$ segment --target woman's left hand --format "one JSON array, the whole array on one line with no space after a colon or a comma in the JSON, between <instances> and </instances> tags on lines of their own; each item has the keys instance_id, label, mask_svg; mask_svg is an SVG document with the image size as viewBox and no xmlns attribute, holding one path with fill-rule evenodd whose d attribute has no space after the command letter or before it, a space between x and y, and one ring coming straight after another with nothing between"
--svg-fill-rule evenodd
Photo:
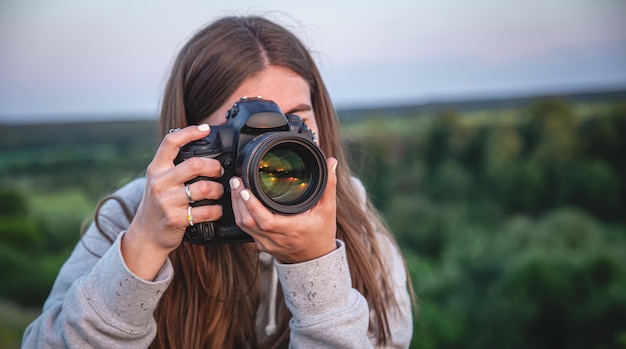
<instances>
[{"instance_id":1,"label":"woman's left hand","mask_svg":"<svg viewBox=\"0 0 626 349\"><path fill-rule=\"evenodd\" d=\"M328 158L327 165L330 169L326 188L321 198L315 206L308 211L295 215L285 215L275 214L270 211L242 185L242 178L234 177L230 179L232 203L236 224L243 230L254 238L259 249L272 255L283 263L296 263L311 260L327 254L336 249L336 189L337 177L335 171L337 164L337 160L333 158Z\"/></svg>"}]
</instances>

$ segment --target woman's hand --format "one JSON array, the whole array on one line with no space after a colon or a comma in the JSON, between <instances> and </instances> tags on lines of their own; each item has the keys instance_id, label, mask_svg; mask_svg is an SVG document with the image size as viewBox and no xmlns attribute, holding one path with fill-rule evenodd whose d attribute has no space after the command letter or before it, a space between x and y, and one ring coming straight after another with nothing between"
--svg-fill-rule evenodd
<instances>
[{"instance_id":1,"label":"woman's hand","mask_svg":"<svg viewBox=\"0 0 626 349\"><path fill-rule=\"evenodd\" d=\"M234 177L230 180L232 203L237 225L255 239L259 250L269 253L284 263L296 263L311 260L327 254L336 248L336 184L337 180L335 171L337 164L337 159L329 158L326 163L331 170L329 175L325 191L319 202L312 209L297 215L287 215L273 214L243 186L240 178Z\"/></svg>"},{"instance_id":2,"label":"woman's hand","mask_svg":"<svg viewBox=\"0 0 626 349\"><path fill-rule=\"evenodd\" d=\"M200 176L219 178L224 172L219 160L199 157L192 157L175 166L173 162L177 155L180 147L190 142L207 136L210 131L209 125L192 126L167 134L164 138L154 158L147 168L145 191L137 212L122 240L122 254L129 269L138 276L148 280L154 279L170 252L179 246L189 223L187 218L190 201L185 191L185 182ZM225 191L220 183L206 180L195 182L189 185L189 192L194 201L205 199L219 199ZM218 205L192 207L191 213L195 222L214 221L222 217L222 207Z\"/></svg>"}]
</instances>

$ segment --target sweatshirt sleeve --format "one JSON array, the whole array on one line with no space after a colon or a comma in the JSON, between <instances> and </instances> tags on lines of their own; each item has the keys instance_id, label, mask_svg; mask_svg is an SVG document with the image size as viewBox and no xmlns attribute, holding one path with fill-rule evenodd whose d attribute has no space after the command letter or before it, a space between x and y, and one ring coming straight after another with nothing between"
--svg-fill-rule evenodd
<instances>
[{"instance_id":1,"label":"sweatshirt sleeve","mask_svg":"<svg viewBox=\"0 0 626 349\"><path fill-rule=\"evenodd\" d=\"M291 335L290 342L290 347L303 348L372 348L367 336L369 319L369 312L366 300L357 290L353 289L343 242L337 240L338 248L334 251L324 256L307 262L295 264L286 264L276 263L277 273L285 294L286 304L292 315L290 322Z\"/></svg>"},{"instance_id":2,"label":"sweatshirt sleeve","mask_svg":"<svg viewBox=\"0 0 626 349\"><path fill-rule=\"evenodd\" d=\"M126 266L121 255L120 242L124 235L123 231L111 232L127 224L119 206L112 202L102 206L101 214L108 218L100 223L107 235L115 238L112 243L92 225L61 269L41 314L25 331L22 342L22 348L121 348L126 347L130 348L147 347L152 341L156 333L156 325L152 314L172 278L173 270L169 260L162 267L156 279L152 282L145 281L135 276Z\"/></svg>"}]
</instances>

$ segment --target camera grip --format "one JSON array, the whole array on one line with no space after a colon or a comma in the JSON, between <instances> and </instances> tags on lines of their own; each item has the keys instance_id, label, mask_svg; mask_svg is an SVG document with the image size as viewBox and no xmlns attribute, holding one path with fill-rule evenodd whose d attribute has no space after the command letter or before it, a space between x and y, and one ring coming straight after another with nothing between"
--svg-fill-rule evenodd
<instances>
[{"instance_id":1,"label":"camera grip","mask_svg":"<svg viewBox=\"0 0 626 349\"><path fill-rule=\"evenodd\" d=\"M223 215L219 220L212 222L200 222L186 228L184 237L184 241L195 244L206 245L217 243L237 243L252 242L253 238L238 227L229 223L234 221L234 214L230 208L232 204L230 193L230 188L227 182L229 180L228 175L218 179L207 177L197 177L187 182L187 186L200 180L208 180L221 183L224 187L224 193L221 199L217 200L206 199L192 202L190 206L194 207L219 204L224 206Z\"/></svg>"}]
</instances>

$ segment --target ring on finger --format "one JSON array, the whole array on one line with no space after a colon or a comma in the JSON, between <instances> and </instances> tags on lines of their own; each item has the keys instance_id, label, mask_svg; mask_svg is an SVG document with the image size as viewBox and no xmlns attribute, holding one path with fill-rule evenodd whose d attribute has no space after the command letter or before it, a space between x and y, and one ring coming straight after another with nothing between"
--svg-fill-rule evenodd
<instances>
[{"instance_id":1,"label":"ring on finger","mask_svg":"<svg viewBox=\"0 0 626 349\"><path fill-rule=\"evenodd\" d=\"M193 226L194 225L193 220L194 217L193 216L191 213L191 210L192 206L188 206L187 213L187 219L189 226Z\"/></svg>"},{"instance_id":2,"label":"ring on finger","mask_svg":"<svg viewBox=\"0 0 626 349\"><path fill-rule=\"evenodd\" d=\"M195 202L191 195L190 190L190 185L185 185L185 193L188 199L190 204Z\"/></svg>"}]
</instances>

